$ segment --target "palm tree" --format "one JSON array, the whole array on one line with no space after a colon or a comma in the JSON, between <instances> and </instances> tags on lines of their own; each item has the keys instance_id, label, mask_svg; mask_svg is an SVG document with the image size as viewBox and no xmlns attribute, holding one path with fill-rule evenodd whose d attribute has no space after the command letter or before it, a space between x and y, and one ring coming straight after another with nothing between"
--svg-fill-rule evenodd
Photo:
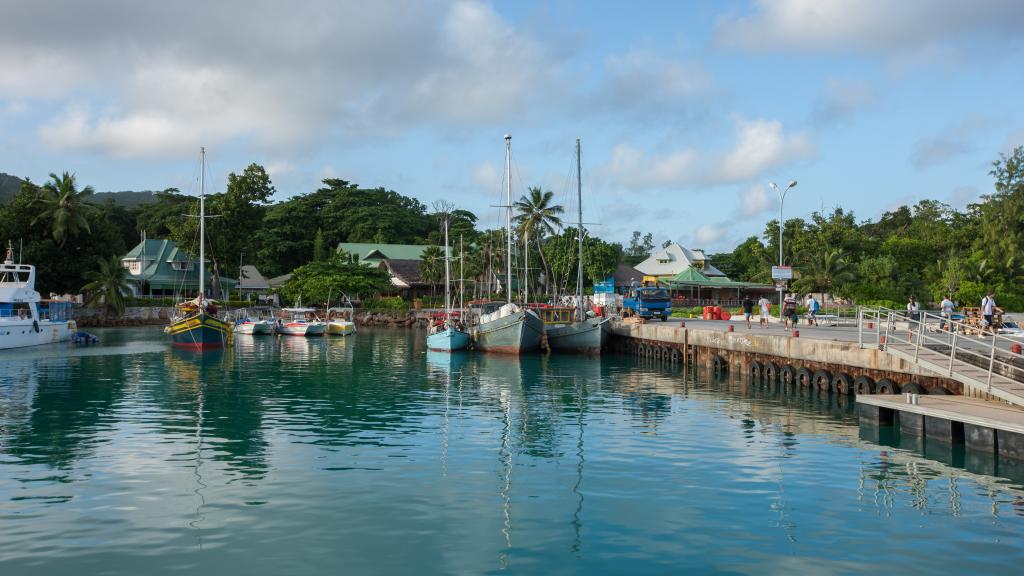
<instances>
[{"instance_id":1,"label":"palm tree","mask_svg":"<svg viewBox=\"0 0 1024 576\"><path fill-rule=\"evenodd\" d=\"M120 315L124 312L125 304L125 295L130 294L130 287L127 281L127 269L123 267L119 258L115 255L108 258L99 257L97 269L85 273L84 277L91 282L82 287L82 291L87 295L86 305L104 304L106 316L115 315Z\"/></svg>"},{"instance_id":2,"label":"palm tree","mask_svg":"<svg viewBox=\"0 0 1024 576\"><path fill-rule=\"evenodd\" d=\"M853 280L854 276L851 266L844 252L838 249L827 249L809 258L810 262L810 270L802 271L798 287L810 292L820 292L823 302L825 293L834 293L835 288Z\"/></svg>"},{"instance_id":3,"label":"palm tree","mask_svg":"<svg viewBox=\"0 0 1024 576\"><path fill-rule=\"evenodd\" d=\"M41 211L32 221L33 227L37 222L44 221L49 222L54 240L62 247L68 238L77 236L80 231L91 232L85 216L92 207L86 200L95 192L91 186L87 186L80 191L76 187L75 176L66 171L59 177L54 173L50 173L51 180L42 186L37 197L32 203L42 205Z\"/></svg>"},{"instance_id":4,"label":"palm tree","mask_svg":"<svg viewBox=\"0 0 1024 576\"><path fill-rule=\"evenodd\" d=\"M553 192L549 191L544 191L539 187L532 187L528 189L528 194L523 196L513 204L517 214L514 219L518 226L518 232L524 239L524 245L528 251L531 235L534 239L544 268L548 286L550 283L550 272L541 247L541 240L545 234L555 234L563 224L559 215L564 213L564 208L560 205L552 204ZM529 282L528 275L526 279L528 288Z\"/></svg>"},{"instance_id":5,"label":"palm tree","mask_svg":"<svg viewBox=\"0 0 1024 576\"><path fill-rule=\"evenodd\" d=\"M444 278L444 271L443 264L445 256L445 252L438 246L427 246L422 253L419 267L421 279L431 285L432 291L432 299L436 294L436 286Z\"/></svg>"}]
</instances>

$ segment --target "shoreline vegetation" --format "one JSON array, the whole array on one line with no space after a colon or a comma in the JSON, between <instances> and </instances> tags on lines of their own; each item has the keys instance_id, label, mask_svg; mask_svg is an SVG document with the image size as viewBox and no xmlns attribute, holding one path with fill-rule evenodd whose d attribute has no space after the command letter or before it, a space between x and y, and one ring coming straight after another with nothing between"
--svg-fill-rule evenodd
<instances>
[{"instance_id":1,"label":"shoreline vegetation","mask_svg":"<svg viewBox=\"0 0 1024 576\"><path fill-rule=\"evenodd\" d=\"M385 271L361 265L350 255L331 248L345 241L427 245L421 267L425 281L439 285L443 277L442 222L447 219L451 237L463 239L468 298L482 296L493 263L504 259L504 231L481 228L478 215L441 200L429 207L417 199L383 188L365 188L341 179L325 179L319 189L273 202L277 191L263 167L253 163L239 173L230 173L225 191L207 195L207 211L221 215L208 225L208 268L212 276L236 277L240 263L254 264L267 278L290 273L293 279L278 290L285 301L322 302L331 294L370 299L396 294ZM899 305L913 295L927 306L950 294L961 306L977 306L986 291L994 290L1001 308L1024 311L1024 145L992 162L993 189L961 211L936 200L923 200L885 212L877 221L860 219L842 207L783 222L785 259L796 271L789 290L798 293L827 293L849 302L890 301ZM132 302L123 268L114 265L140 237L169 238L190 253L197 251L196 218L182 218L182 214L198 213L198 199L173 188L151 194L151 200L126 207L109 196L98 202L90 186L79 188L76 175L64 172L39 185L25 179L11 199L0 205L0 239L12 241L21 261L38 266L37 285L45 293L85 293L86 304L103 308L108 316L119 317ZM531 270L524 280L531 294L546 299L575 283L576 229L562 225L563 207L552 203L552 192L533 187L515 203L517 260L528 254ZM770 220L761 236L751 236L731 251L709 256L727 276L746 282L770 283L770 267L777 263L779 221ZM620 262L633 265L648 257L655 249L652 235L636 231L627 246L586 234L584 272L589 284L610 276Z\"/></svg>"}]
</instances>

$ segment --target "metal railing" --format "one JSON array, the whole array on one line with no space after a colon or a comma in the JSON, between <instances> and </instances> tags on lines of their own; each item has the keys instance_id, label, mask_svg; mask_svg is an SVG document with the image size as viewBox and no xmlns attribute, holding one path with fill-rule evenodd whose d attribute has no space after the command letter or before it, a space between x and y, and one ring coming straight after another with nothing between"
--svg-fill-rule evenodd
<instances>
[{"instance_id":1,"label":"metal railing","mask_svg":"<svg viewBox=\"0 0 1024 576\"><path fill-rule=\"evenodd\" d=\"M1014 362L1014 345L1020 345L1024 339L1000 334L995 327L983 327L948 318L936 313L923 311L913 312L892 310L884 308L862 307L857 312L858 342L861 347L870 346L885 350L891 344L907 345L903 351L908 352L908 347L913 349L913 361L918 361L922 349L940 353L947 357L946 375L952 377L956 374L955 362L960 361L985 371L984 382L985 392L991 393L993 373L1020 382L1024 373L1024 362Z\"/></svg>"}]
</instances>

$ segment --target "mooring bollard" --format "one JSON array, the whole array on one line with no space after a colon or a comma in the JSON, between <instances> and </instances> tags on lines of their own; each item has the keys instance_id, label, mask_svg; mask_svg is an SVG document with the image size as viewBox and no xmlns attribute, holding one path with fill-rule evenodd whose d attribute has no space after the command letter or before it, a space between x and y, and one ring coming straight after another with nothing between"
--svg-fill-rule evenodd
<instances>
[{"instance_id":1,"label":"mooring bollard","mask_svg":"<svg viewBox=\"0 0 1024 576\"><path fill-rule=\"evenodd\" d=\"M874 328L873 322L867 322L866 327L869 331L870 330Z\"/></svg>"},{"instance_id":2,"label":"mooring bollard","mask_svg":"<svg viewBox=\"0 0 1024 576\"><path fill-rule=\"evenodd\" d=\"M799 330L795 329L794 328L792 335L794 337L799 337Z\"/></svg>"},{"instance_id":3,"label":"mooring bollard","mask_svg":"<svg viewBox=\"0 0 1024 576\"><path fill-rule=\"evenodd\" d=\"M1017 354L1021 354L1022 352L1022 348L1021 344L1017 343L1013 343L1011 346L1011 352Z\"/></svg>"},{"instance_id":4,"label":"mooring bollard","mask_svg":"<svg viewBox=\"0 0 1024 576\"><path fill-rule=\"evenodd\" d=\"M727 330L729 332L734 332L734 326L731 324L729 324Z\"/></svg>"},{"instance_id":5,"label":"mooring bollard","mask_svg":"<svg viewBox=\"0 0 1024 576\"><path fill-rule=\"evenodd\" d=\"M879 335L879 344L884 345L886 342L886 337L885 335L881 335L880 337Z\"/></svg>"},{"instance_id":6,"label":"mooring bollard","mask_svg":"<svg viewBox=\"0 0 1024 576\"><path fill-rule=\"evenodd\" d=\"M685 328L686 325L685 320L682 320L680 326L681 328ZM692 318L692 315L691 316Z\"/></svg>"}]
</instances>

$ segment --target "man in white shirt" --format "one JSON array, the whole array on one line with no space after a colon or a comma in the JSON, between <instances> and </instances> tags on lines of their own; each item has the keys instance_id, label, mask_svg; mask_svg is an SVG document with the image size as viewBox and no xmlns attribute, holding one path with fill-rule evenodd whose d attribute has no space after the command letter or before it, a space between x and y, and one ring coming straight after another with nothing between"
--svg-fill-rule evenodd
<instances>
[{"instance_id":1,"label":"man in white shirt","mask_svg":"<svg viewBox=\"0 0 1024 576\"><path fill-rule=\"evenodd\" d=\"M768 299L763 295L758 302L758 304L760 311L760 317L759 322L760 326L765 327L769 327L770 307L770 303Z\"/></svg>"},{"instance_id":2,"label":"man in white shirt","mask_svg":"<svg viewBox=\"0 0 1024 576\"><path fill-rule=\"evenodd\" d=\"M994 297L994 291L990 290L986 296L982 299L982 312L984 319L984 326L982 332L983 337L986 331L990 331L994 336L996 333L996 328L994 325L994 314L997 312L1001 314L1003 310L997 306Z\"/></svg>"}]
</instances>

